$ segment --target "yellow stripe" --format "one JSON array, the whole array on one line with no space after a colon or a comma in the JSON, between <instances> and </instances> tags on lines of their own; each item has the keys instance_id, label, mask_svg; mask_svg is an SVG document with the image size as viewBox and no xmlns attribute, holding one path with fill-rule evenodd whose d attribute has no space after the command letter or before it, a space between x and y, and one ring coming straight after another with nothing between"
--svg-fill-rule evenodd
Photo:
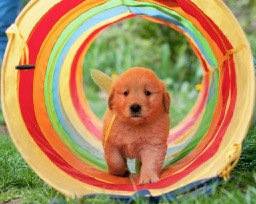
<instances>
[{"instance_id":1,"label":"yellow stripe","mask_svg":"<svg viewBox=\"0 0 256 204\"><path fill-rule=\"evenodd\" d=\"M103 142L104 149L108 138L113 124L116 117L116 115L114 114L111 119L107 127L106 133L104 139L104 144Z\"/></svg>"}]
</instances>

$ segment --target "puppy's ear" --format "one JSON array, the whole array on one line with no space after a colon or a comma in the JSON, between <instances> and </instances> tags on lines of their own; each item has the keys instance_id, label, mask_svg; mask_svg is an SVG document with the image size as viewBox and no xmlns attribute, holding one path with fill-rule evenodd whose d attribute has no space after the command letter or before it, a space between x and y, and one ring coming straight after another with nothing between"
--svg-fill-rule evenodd
<instances>
[{"instance_id":1,"label":"puppy's ear","mask_svg":"<svg viewBox=\"0 0 256 204\"><path fill-rule=\"evenodd\" d=\"M113 107L113 105L114 91L112 90L109 96L108 101L108 106L111 111Z\"/></svg>"},{"instance_id":2,"label":"puppy's ear","mask_svg":"<svg viewBox=\"0 0 256 204\"><path fill-rule=\"evenodd\" d=\"M166 93L163 93L163 103L164 109L166 113L169 113L170 108L171 100L170 96L168 92L164 92Z\"/></svg>"}]
</instances>

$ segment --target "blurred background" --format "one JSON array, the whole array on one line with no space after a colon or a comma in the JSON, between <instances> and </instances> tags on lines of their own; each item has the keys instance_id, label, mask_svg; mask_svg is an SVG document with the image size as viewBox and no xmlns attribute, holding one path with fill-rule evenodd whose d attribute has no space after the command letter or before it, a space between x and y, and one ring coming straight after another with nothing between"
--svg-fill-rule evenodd
<instances>
[{"instance_id":1,"label":"blurred background","mask_svg":"<svg viewBox=\"0 0 256 204\"><path fill-rule=\"evenodd\" d=\"M91 79L90 72L91 68L99 69L109 75L120 74L130 67L141 66L151 68L157 73L158 77L165 82L172 97L171 114L171 125L172 127L179 123L186 115L193 106L198 95L198 90L194 87L201 82L202 72L200 63L191 48L185 37L181 34L166 26L154 23L138 18L133 18L111 26L103 31L92 44L85 57L84 64L84 89L90 105L95 114L101 118L107 106L106 97L103 92L99 89ZM256 37L255 33L256 27L256 0L242 0L238 1L230 0L224 1L232 11L240 23L246 34L252 46L253 55L256 56Z\"/></svg>"},{"instance_id":2,"label":"blurred background","mask_svg":"<svg viewBox=\"0 0 256 204\"><path fill-rule=\"evenodd\" d=\"M111 26L103 31L94 41L85 56L83 73L84 81L84 90L90 105L94 113L100 118L102 118L107 106L107 98L106 93L102 92L92 80L90 73L90 68L98 69L111 76L115 74L119 75L127 69L134 66L141 66L151 68L157 73L158 77L165 82L172 97L171 116L171 125L172 127L179 123L186 115L193 105L197 97L198 93L195 86L200 83L202 75L202 71L200 63L194 54L189 44L184 36L168 27L150 22L139 18L126 20ZM256 56L256 37L255 33L256 27L256 0L241 0L237 1L231 0L223 0L234 14L247 35L254 56ZM29 1L25 0L24 5Z\"/></svg>"}]
</instances>

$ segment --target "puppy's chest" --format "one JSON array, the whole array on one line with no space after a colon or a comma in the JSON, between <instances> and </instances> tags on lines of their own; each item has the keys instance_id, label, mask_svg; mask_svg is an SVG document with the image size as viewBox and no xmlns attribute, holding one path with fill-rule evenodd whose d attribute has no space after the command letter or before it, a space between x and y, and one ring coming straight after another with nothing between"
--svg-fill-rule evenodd
<instances>
[{"instance_id":1,"label":"puppy's chest","mask_svg":"<svg viewBox=\"0 0 256 204\"><path fill-rule=\"evenodd\" d=\"M114 131L112 134L112 138L111 140L120 150L126 157L131 158L138 158L140 157L140 153L143 149L145 146L150 144L150 142L148 138L150 137L150 132L146 131L129 128L125 128L123 129L118 131Z\"/></svg>"}]
</instances>

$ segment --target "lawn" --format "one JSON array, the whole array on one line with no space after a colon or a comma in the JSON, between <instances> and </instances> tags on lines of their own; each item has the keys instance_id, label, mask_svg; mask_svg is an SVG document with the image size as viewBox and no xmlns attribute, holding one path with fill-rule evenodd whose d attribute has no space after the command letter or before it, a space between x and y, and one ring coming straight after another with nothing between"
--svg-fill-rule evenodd
<instances>
[{"instance_id":1,"label":"lawn","mask_svg":"<svg viewBox=\"0 0 256 204\"><path fill-rule=\"evenodd\" d=\"M69 203L73 204L78 203L121 203L115 200L111 200L106 196L101 196L91 199L84 199L78 202L76 199L67 201L64 197L46 184L34 173L24 161L14 146L9 136L2 133L0 135L0 176L0 203L52 203L56 204ZM201 203L205 204L210 203L220 203L241 204L245 203L247 204L254 203L256 199L256 132L256 128L250 130L243 144L243 152L237 167L231 172L231 178L227 181L222 181L218 182L213 193L209 196L198 196L190 197L185 200L180 200L173 203ZM147 199L137 199L135 203L147 203ZM163 203L168 203L163 199Z\"/></svg>"}]
</instances>

